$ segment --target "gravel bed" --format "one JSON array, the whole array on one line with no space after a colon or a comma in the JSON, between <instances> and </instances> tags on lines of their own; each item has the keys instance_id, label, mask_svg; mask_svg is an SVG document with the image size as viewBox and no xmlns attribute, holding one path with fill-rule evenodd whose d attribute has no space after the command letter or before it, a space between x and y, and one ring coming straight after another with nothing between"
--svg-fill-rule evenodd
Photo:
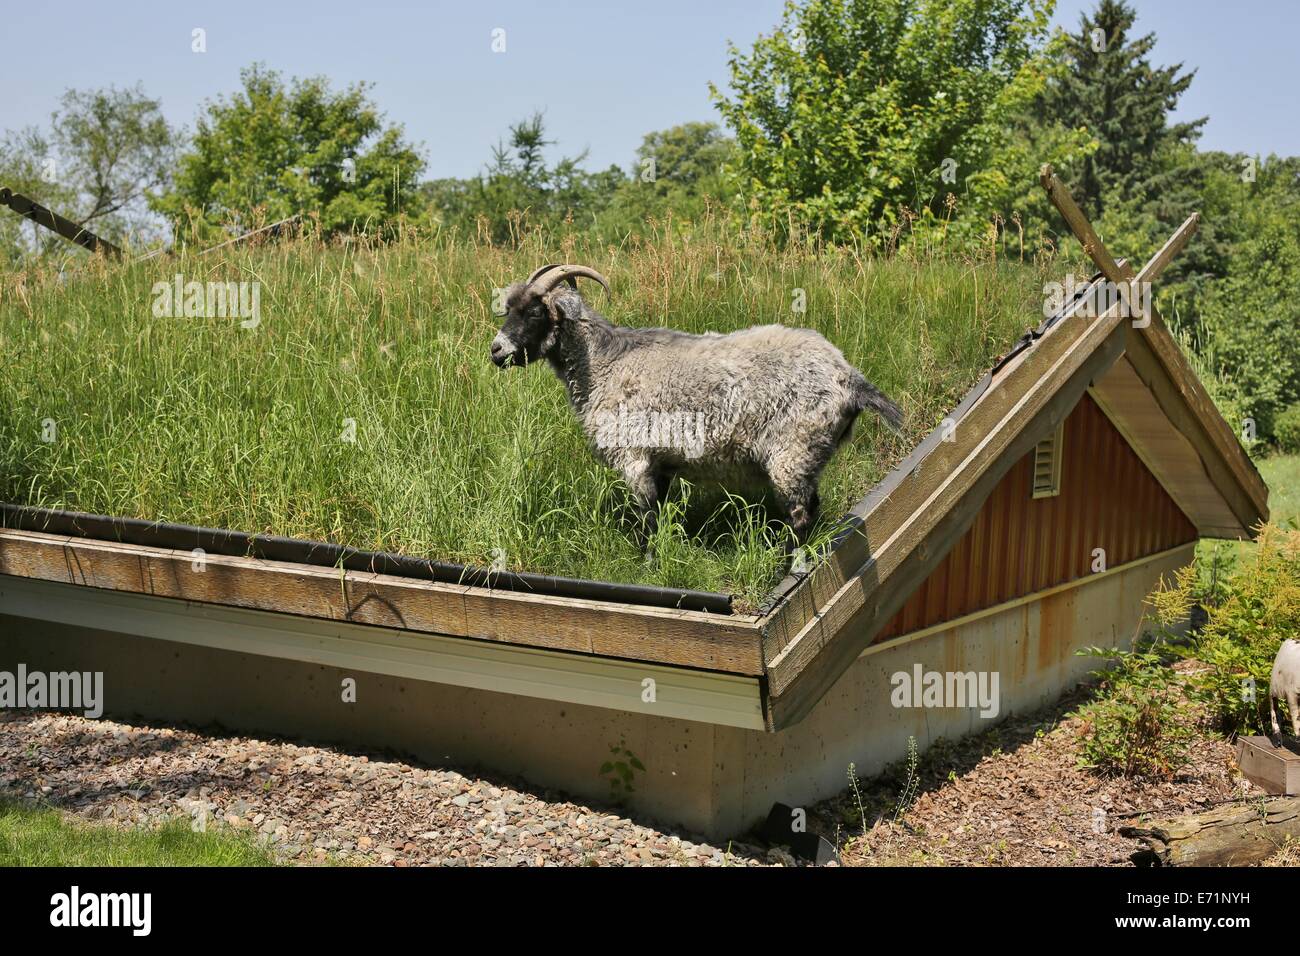
<instances>
[{"instance_id":1,"label":"gravel bed","mask_svg":"<svg viewBox=\"0 0 1300 956\"><path fill-rule=\"evenodd\" d=\"M619 866L753 866L794 862L783 850L736 844L723 848L637 823L614 811L571 802L564 795L448 769L431 769L392 759L276 740L212 735L177 727L95 720L55 712L0 711L0 796L49 804L87 820L127 826L151 825L176 816L246 831L283 861L306 864L333 862L388 865Z\"/></svg>"}]
</instances>

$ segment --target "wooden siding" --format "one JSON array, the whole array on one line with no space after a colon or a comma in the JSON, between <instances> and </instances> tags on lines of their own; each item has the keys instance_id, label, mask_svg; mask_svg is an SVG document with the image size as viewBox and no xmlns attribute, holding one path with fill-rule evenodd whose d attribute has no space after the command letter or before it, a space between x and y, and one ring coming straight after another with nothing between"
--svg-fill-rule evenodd
<instances>
[{"instance_id":1,"label":"wooden siding","mask_svg":"<svg viewBox=\"0 0 1300 956\"><path fill-rule=\"evenodd\" d=\"M1197 531L1090 396L1084 395L1065 421L1059 496L1033 499L1033 452L1023 457L1001 481L983 505L971 527L874 640L880 642L1092 574L1093 548L1104 548L1107 568L1116 566L1196 540Z\"/></svg>"}]
</instances>

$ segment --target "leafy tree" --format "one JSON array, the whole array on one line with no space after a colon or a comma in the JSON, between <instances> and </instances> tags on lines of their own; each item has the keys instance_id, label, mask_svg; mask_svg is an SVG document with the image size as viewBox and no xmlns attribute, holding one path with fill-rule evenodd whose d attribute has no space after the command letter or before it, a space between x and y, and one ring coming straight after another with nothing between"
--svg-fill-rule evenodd
<instances>
[{"instance_id":1,"label":"leafy tree","mask_svg":"<svg viewBox=\"0 0 1300 956\"><path fill-rule=\"evenodd\" d=\"M130 236L147 236L157 224L148 213L147 200L153 191L166 186L174 163L179 135L162 116L159 100L149 98L138 85L132 89L66 90L46 132L33 127L7 132L0 144L0 182L119 244ZM29 254L73 249L51 232L7 213L0 222L0 250L14 262Z\"/></svg>"},{"instance_id":2,"label":"leafy tree","mask_svg":"<svg viewBox=\"0 0 1300 956\"><path fill-rule=\"evenodd\" d=\"M651 218L664 218L670 213L685 218L694 218L702 213L708 200L726 203L736 191L727 168L735 159L735 141L726 135L716 123L690 122L646 134L636 152L630 179L619 191L613 203L614 217L625 230L634 230Z\"/></svg>"},{"instance_id":3,"label":"leafy tree","mask_svg":"<svg viewBox=\"0 0 1300 956\"><path fill-rule=\"evenodd\" d=\"M1210 154L1204 158L1218 168L1208 176L1215 190L1206 197L1215 206L1207 218L1225 219L1229 245L1224 278L1211 284L1199 301L1198 343L1204 357L1224 382L1235 405L1255 420L1257 437L1274 438L1277 415L1300 398L1300 158L1272 158L1246 166L1247 157ZM1242 169L1249 169L1253 175L1243 179Z\"/></svg>"},{"instance_id":4,"label":"leafy tree","mask_svg":"<svg viewBox=\"0 0 1300 956\"><path fill-rule=\"evenodd\" d=\"M716 123L688 122L671 128L646 134L636 152L634 176L653 183L656 193L665 197L674 191L695 196L708 188L719 189L724 177L724 167L734 159L735 144ZM654 176L643 175L652 171Z\"/></svg>"},{"instance_id":5,"label":"leafy tree","mask_svg":"<svg viewBox=\"0 0 1300 956\"><path fill-rule=\"evenodd\" d=\"M1047 39L1051 0L791 0L776 32L759 38L748 53L731 48L731 98L712 90L720 111L738 139L740 183L754 211L779 223L791 216L838 240L867 234L876 242L911 210L935 220L951 216L950 194L956 194L962 213L974 221L998 211L1021 192L1028 153L1007 132L1042 89L1052 65Z\"/></svg>"},{"instance_id":6,"label":"leafy tree","mask_svg":"<svg viewBox=\"0 0 1300 956\"><path fill-rule=\"evenodd\" d=\"M161 113L160 101L148 98L140 86L126 90L66 91L53 118L53 142L63 160L62 173L88 202L90 209L78 210L77 221L84 226L113 215L126 216L141 209L150 191L167 186L176 155L177 136Z\"/></svg>"},{"instance_id":7,"label":"leafy tree","mask_svg":"<svg viewBox=\"0 0 1300 956\"><path fill-rule=\"evenodd\" d=\"M199 118L191 147L182 157L173 188L153 204L174 222L180 235L189 229L202 236L222 224L232 223L242 228L299 214L316 214L327 231L377 228L390 224L412 201L425 161L405 139L401 125L385 125L363 82L336 93L324 77L291 80L287 85L279 73L256 64L241 71L242 91L207 104L205 115Z\"/></svg>"}]
</instances>

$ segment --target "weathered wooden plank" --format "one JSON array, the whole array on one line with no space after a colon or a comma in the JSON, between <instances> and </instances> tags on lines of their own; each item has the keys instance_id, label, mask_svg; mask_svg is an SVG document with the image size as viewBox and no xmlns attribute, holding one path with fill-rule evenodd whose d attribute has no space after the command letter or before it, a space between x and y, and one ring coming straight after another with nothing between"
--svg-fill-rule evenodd
<instances>
[{"instance_id":1,"label":"weathered wooden plank","mask_svg":"<svg viewBox=\"0 0 1300 956\"><path fill-rule=\"evenodd\" d=\"M696 612L639 607L617 603L503 592L394 576L208 554L197 571L192 553L3 528L0 532L0 573L198 602L239 607L645 661L756 676L763 673L758 622Z\"/></svg>"},{"instance_id":2,"label":"weathered wooden plank","mask_svg":"<svg viewBox=\"0 0 1300 956\"><path fill-rule=\"evenodd\" d=\"M1051 164L1045 164L1040 171L1040 183L1047 193L1050 200L1062 215L1072 232L1082 245L1085 253L1096 262L1103 273L1109 277L1119 267L1103 244L1090 223L1074 201L1068 190L1055 175Z\"/></svg>"},{"instance_id":3,"label":"weathered wooden plank","mask_svg":"<svg viewBox=\"0 0 1300 956\"><path fill-rule=\"evenodd\" d=\"M1189 866L1247 866L1266 859L1290 840L1300 839L1300 797L1290 797L1255 803L1230 805L1203 813L1143 826L1127 826L1120 828L1120 835L1140 840L1145 848L1132 855L1138 865Z\"/></svg>"},{"instance_id":4,"label":"weathered wooden plank","mask_svg":"<svg viewBox=\"0 0 1300 956\"><path fill-rule=\"evenodd\" d=\"M6 187L0 189L0 205L8 206L20 215L56 233L65 239L93 252L103 251L118 259L124 254L119 247L24 195L16 193Z\"/></svg>"},{"instance_id":5,"label":"weathered wooden plank","mask_svg":"<svg viewBox=\"0 0 1300 956\"><path fill-rule=\"evenodd\" d=\"M986 393L968 410L947 441L940 442L892 492L862 516L862 524L829 555L817 565L801 585L769 617L764 637L764 655L769 665L790 644L819 610L831 602L872 555L953 473L995 421L999 421L1040 372L1055 357L1065 352L1084 331L1091 327L1091 322L1075 315L1082 303L1078 304L1028 351L1003 368ZM1032 365L1025 365L1029 355L1035 356Z\"/></svg>"},{"instance_id":6,"label":"weathered wooden plank","mask_svg":"<svg viewBox=\"0 0 1300 956\"><path fill-rule=\"evenodd\" d=\"M1268 737L1260 736L1238 737L1236 745L1236 759L1244 777L1270 794L1295 796L1300 794L1300 753L1295 749L1297 741L1283 741L1282 745L1275 745Z\"/></svg>"},{"instance_id":7,"label":"weathered wooden plank","mask_svg":"<svg viewBox=\"0 0 1300 956\"><path fill-rule=\"evenodd\" d=\"M1178 506L1206 537L1221 529L1233 529L1228 536L1244 534L1239 520L1207 473L1201 455L1160 406L1151 388L1139 377L1128 355L1096 382L1090 392L1108 418Z\"/></svg>"},{"instance_id":8,"label":"weathered wooden plank","mask_svg":"<svg viewBox=\"0 0 1300 956\"><path fill-rule=\"evenodd\" d=\"M1150 336L1134 335L1126 357L1172 426L1190 442L1198 457L1202 469L1239 524L1232 537L1250 537L1250 530L1257 522L1268 520L1267 487L1253 488L1236 459L1244 459L1246 468L1256 480L1260 477L1234 437L1229 438L1236 450L1224 450L1222 440L1216 441L1203 414L1187 402L1187 392L1169 372L1164 362L1154 351ZM1226 427L1221 416L1214 410L1215 419Z\"/></svg>"},{"instance_id":9,"label":"weathered wooden plank","mask_svg":"<svg viewBox=\"0 0 1300 956\"><path fill-rule=\"evenodd\" d=\"M1171 402L1166 411L1177 426L1193 441L1215 483L1246 529L1267 518L1267 487L1237 439L1235 429L1225 421L1196 376L1187 359L1152 302L1150 322L1134 322L1143 341L1190 414L1175 413ZM1136 277L1129 263L1115 261L1060 181L1054 175L1050 166L1043 166L1041 183L1080 243L1107 279L1118 284L1131 281ZM1199 225L1199 214L1192 214L1144 267L1139 281L1152 282L1184 246ZM1150 386L1156 377L1144 375ZM1143 357L1134 356L1135 367Z\"/></svg>"},{"instance_id":10,"label":"weathered wooden plank","mask_svg":"<svg viewBox=\"0 0 1300 956\"><path fill-rule=\"evenodd\" d=\"M878 552L769 667L769 721L773 730L794 724L806 714L943 558L949 548L966 532L986 498L1011 467L1040 440L1055 429L1086 390L1091 380L1122 355L1125 332L1124 325L1106 318L1097 320L1096 330L1106 332L1101 344L1093 344L1092 334L1077 339L1074 349L1060 359L986 437L972 456L892 540L885 543Z\"/></svg>"}]
</instances>

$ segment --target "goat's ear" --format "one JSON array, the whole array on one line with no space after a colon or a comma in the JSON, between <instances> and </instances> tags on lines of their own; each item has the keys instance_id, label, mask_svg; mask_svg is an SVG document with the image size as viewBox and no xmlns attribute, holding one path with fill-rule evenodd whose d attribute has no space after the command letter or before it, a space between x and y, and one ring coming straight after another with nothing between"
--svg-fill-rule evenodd
<instances>
[{"instance_id":1,"label":"goat's ear","mask_svg":"<svg viewBox=\"0 0 1300 956\"><path fill-rule=\"evenodd\" d=\"M551 320L556 323L563 321L578 321L582 315L582 300L576 291L565 290L556 294L550 299L548 304Z\"/></svg>"}]
</instances>

